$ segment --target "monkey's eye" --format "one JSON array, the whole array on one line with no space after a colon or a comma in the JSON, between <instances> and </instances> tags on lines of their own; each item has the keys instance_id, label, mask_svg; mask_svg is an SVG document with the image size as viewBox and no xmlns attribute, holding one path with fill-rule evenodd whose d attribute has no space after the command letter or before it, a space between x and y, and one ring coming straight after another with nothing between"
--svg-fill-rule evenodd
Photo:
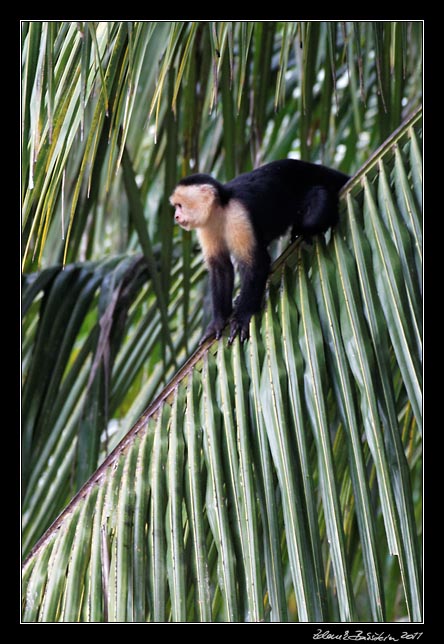
<instances>
[{"instance_id":1,"label":"monkey's eye","mask_svg":"<svg viewBox=\"0 0 444 644\"><path fill-rule=\"evenodd\" d=\"M179 203L175 206L177 207L181 209L182 209L182 204Z\"/></svg>"}]
</instances>

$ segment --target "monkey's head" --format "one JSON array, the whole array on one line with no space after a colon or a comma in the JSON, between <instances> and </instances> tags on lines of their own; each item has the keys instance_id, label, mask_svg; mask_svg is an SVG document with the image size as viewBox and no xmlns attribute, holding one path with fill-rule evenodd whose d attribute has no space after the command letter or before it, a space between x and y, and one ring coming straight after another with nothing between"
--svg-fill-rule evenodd
<instances>
[{"instance_id":1,"label":"monkey's head","mask_svg":"<svg viewBox=\"0 0 444 644\"><path fill-rule=\"evenodd\" d=\"M221 198L223 194L223 186L209 175L205 174L195 174L181 180L170 197L169 201L175 207L175 220L180 226L186 230L205 227L208 223L217 206L221 204Z\"/></svg>"}]
</instances>

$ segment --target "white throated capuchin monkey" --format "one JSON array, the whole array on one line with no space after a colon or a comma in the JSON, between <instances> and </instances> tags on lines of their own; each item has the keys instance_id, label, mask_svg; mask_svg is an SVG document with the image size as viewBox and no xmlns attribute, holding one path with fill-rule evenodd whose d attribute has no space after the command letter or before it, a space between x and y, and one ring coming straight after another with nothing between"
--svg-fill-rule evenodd
<instances>
[{"instance_id":1,"label":"white throated capuchin monkey","mask_svg":"<svg viewBox=\"0 0 444 644\"><path fill-rule=\"evenodd\" d=\"M338 192L350 177L342 173L321 165L289 159L269 163L222 184L207 174L194 174L181 180L170 197L170 203L175 207L175 221L186 230L196 229L209 272L212 296L212 319L200 342L213 335L219 339L225 325L231 316L230 344L238 333L241 342L249 338L249 323L252 315L260 310L271 261L267 249L270 242L284 234L291 227L292 239L302 236L309 239L335 225L338 220ZM232 301L234 278L233 258L237 264L241 280L241 290L233 311Z\"/></svg>"}]
</instances>

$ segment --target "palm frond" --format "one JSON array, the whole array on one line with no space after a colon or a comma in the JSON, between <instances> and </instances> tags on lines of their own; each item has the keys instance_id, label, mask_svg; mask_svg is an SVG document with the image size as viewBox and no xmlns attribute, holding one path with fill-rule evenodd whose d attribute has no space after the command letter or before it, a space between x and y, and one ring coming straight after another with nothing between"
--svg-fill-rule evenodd
<instances>
[{"instance_id":1,"label":"palm frond","mask_svg":"<svg viewBox=\"0 0 444 644\"><path fill-rule=\"evenodd\" d=\"M394 619L421 620L420 528L415 519L413 498L421 483L420 464L420 287L419 147L421 111L416 111L341 192L341 224L327 240L320 239L307 249L297 242L274 264L265 313L253 319L250 343L226 348L224 340L202 346L175 376L30 551L23 567L23 620L28 621L336 621L380 621ZM102 304L107 311L127 272L120 268L120 283L105 262L104 269L114 278ZM94 269L81 280L73 267L71 289L78 294L94 276ZM42 289L68 278L55 271L40 277ZM55 291L44 307L64 315ZM29 306L39 285L30 283ZM41 385L36 374L29 396ZM66 464L58 464L52 476L59 476ZM354 572L362 567L365 575L357 581ZM403 597L398 606L392 588Z\"/></svg>"}]
</instances>

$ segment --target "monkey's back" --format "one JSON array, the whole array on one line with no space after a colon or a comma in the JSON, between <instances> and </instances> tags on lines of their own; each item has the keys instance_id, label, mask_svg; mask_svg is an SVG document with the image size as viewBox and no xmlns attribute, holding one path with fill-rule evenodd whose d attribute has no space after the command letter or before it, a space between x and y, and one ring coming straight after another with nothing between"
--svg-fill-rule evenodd
<instances>
[{"instance_id":1,"label":"monkey's back","mask_svg":"<svg viewBox=\"0 0 444 644\"><path fill-rule=\"evenodd\" d=\"M291 159L286 159L266 164L250 172L238 176L224 185L224 189L229 193L230 197L238 200L245 205L251 216L253 225L261 239L267 243L273 239L282 235L292 225L297 225L303 216L303 210L306 205L305 201L308 191L316 187L322 187L332 194L336 194L350 177L340 172L321 165Z\"/></svg>"}]
</instances>

